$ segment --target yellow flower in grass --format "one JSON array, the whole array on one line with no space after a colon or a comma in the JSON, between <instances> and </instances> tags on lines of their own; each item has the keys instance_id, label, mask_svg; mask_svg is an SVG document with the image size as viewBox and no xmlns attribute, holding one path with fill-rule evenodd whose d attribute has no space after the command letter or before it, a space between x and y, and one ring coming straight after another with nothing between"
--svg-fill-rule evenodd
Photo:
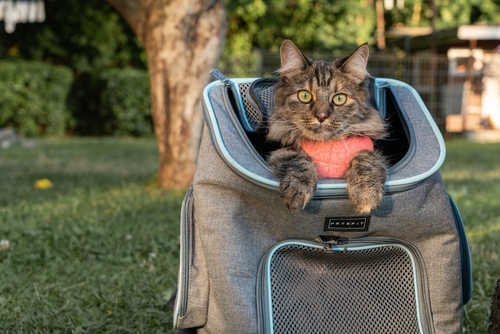
<instances>
[{"instance_id":1,"label":"yellow flower in grass","mask_svg":"<svg viewBox=\"0 0 500 334\"><path fill-rule=\"evenodd\" d=\"M53 186L52 182L48 179L46 178L42 178L44 179L40 179L35 182L34 187L36 189L45 189L52 188Z\"/></svg>"},{"instance_id":2,"label":"yellow flower in grass","mask_svg":"<svg viewBox=\"0 0 500 334\"><path fill-rule=\"evenodd\" d=\"M10 245L9 240L3 239L1 240L0 241L0 251L5 251L9 249Z\"/></svg>"}]
</instances>

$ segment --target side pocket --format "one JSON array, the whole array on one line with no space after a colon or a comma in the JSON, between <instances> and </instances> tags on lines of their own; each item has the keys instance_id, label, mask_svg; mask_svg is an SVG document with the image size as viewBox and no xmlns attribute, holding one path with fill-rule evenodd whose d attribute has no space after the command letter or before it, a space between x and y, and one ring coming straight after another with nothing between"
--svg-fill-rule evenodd
<instances>
[{"instance_id":1,"label":"side pocket","mask_svg":"<svg viewBox=\"0 0 500 334\"><path fill-rule=\"evenodd\" d=\"M190 187L185 197L182 205L180 227L180 263L178 279L178 288L174 311L174 328L180 329L200 327L206 324L207 318L209 289L208 276L205 259L201 247L200 240L195 228L193 196L193 191Z\"/></svg>"},{"instance_id":2,"label":"side pocket","mask_svg":"<svg viewBox=\"0 0 500 334\"><path fill-rule=\"evenodd\" d=\"M461 263L462 295L463 295L462 300L463 305L467 304L470 300L472 296L473 287L471 258L469 246L463 222L462 218L458 209L451 196L449 197L452 209L456 227L459 238Z\"/></svg>"}]
</instances>

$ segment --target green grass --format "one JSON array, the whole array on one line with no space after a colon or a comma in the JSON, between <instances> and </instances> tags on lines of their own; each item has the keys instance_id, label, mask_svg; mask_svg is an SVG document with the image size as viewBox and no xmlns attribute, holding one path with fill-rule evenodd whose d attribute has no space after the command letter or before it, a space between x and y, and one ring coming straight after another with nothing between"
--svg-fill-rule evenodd
<instances>
[{"instance_id":1,"label":"green grass","mask_svg":"<svg viewBox=\"0 0 500 334\"><path fill-rule=\"evenodd\" d=\"M0 333L172 333L171 313L166 307L166 302L176 286L178 262L178 218L183 194L161 191L154 184L157 162L157 151L155 140L105 139L72 139L68 140L38 140L35 148L14 147L0 150L0 240L8 240L9 247L0 252ZM54 185L51 189L35 190L33 186L36 180L47 177Z\"/></svg>"},{"instance_id":2,"label":"green grass","mask_svg":"<svg viewBox=\"0 0 500 334\"><path fill-rule=\"evenodd\" d=\"M474 289L472 299L466 307L464 326L464 333L487 333L489 309L496 282L500 277L499 240L500 242L500 144L477 144L460 141L449 141L447 145L448 151L446 160L441 170L447 189L457 204L463 218L470 245L472 260Z\"/></svg>"},{"instance_id":3,"label":"green grass","mask_svg":"<svg viewBox=\"0 0 500 334\"><path fill-rule=\"evenodd\" d=\"M172 333L172 314L165 306L176 285L179 252L178 225L182 193L162 191L156 187L157 152L155 140L78 138L60 140L40 139L34 148L14 147L0 151L0 333ZM483 145L452 141L447 143L449 153L441 171L448 190L457 203L465 222L473 258L474 294L466 309L464 324L466 333L486 333L490 306L496 280L500 277L499 253L497 244L500 239L500 145ZM44 190L34 190L34 182L47 177L55 186ZM1 240L8 240L8 247L2 244Z\"/></svg>"}]
</instances>

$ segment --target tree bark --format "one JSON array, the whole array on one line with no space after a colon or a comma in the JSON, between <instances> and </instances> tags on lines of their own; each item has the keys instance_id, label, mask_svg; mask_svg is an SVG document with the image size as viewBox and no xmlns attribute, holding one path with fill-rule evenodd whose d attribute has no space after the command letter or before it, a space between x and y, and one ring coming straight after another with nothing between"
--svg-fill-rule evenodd
<instances>
[{"instance_id":1,"label":"tree bark","mask_svg":"<svg viewBox=\"0 0 500 334\"><path fill-rule=\"evenodd\" d=\"M144 46L147 53L151 87L152 116L159 149L159 161L158 180L161 188L184 188L190 185L194 175L196 159L202 124L201 103L202 92L209 78L209 70L215 67L223 45L227 21L223 0L107 0L111 5L123 16Z\"/></svg>"}]
</instances>

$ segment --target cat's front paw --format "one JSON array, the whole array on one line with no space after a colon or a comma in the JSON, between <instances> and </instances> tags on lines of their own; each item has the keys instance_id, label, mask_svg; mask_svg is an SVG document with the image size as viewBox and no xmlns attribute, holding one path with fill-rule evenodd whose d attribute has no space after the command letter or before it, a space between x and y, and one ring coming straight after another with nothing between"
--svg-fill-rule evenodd
<instances>
[{"instance_id":1,"label":"cat's front paw","mask_svg":"<svg viewBox=\"0 0 500 334\"><path fill-rule=\"evenodd\" d=\"M373 151L360 151L352 160L349 168L346 173L347 183L347 189L350 201L355 207L357 212L363 214L367 214L378 207L382 200L384 193L384 185L386 178L386 167L383 158Z\"/></svg>"},{"instance_id":2,"label":"cat's front paw","mask_svg":"<svg viewBox=\"0 0 500 334\"><path fill-rule=\"evenodd\" d=\"M349 191L349 198L358 213L363 214L369 214L372 210L376 209L380 205L384 192L382 187L365 187L354 188Z\"/></svg>"},{"instance_id":3,"label":"cat's front paw","mask_svg":"<svg viewBox=\"0 0 500 334\"><path fill-rule=\"evenodd\" d=\"M318 176L314 164L311 159L300 149L290 147L277 150L271 153L268 161L273 170L274 174L280 182L279 186L281 198L290 210L299 210L304 208L311 198L316 190L318 180Z\"/></svg>"},{"instance_id":4,"label":"cat's front paw","mask_svg":"<svg viewBox=\"0 0 500 334\"><path fill-rule=\"evenodd\" d=\"M281 197L284 202L290 210L299 210L304 208L311 198L316 190L317 181L313 180L306 180L293 177L287 177L280 182L280 189Z\"/></svg>"}]
</instances>

